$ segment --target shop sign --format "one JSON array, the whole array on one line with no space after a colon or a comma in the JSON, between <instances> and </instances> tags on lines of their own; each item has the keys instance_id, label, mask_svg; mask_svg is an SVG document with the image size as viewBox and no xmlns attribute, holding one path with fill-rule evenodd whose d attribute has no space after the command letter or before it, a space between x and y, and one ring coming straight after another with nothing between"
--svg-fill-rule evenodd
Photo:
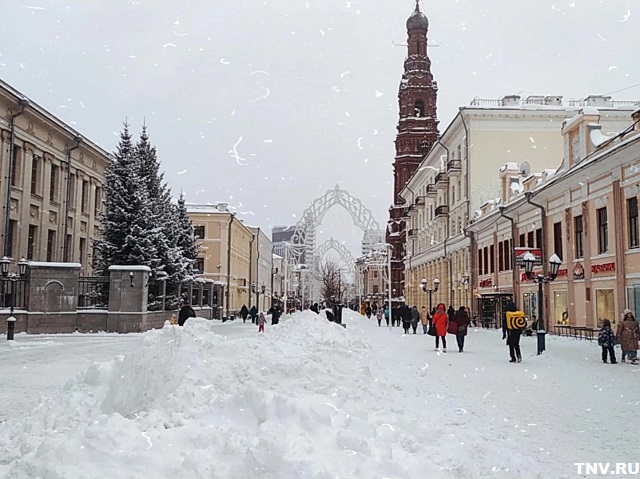
<instances>
[{"instance_id":1,"label":"shop sign","mask_svg":"<svg viewBox=\"0 0 640 479\"><path fill-rule=\"evenodd\" d=\"M580 280L584 279L584 270L583 266L579 263L578 263L574 266L573 273L573 279L576 280Z\"/></svg>"},{"instance_id":2,"label":"shop sign","mask_svg":"<svg viewBox=\"0 0 640 479\"><path fill-rule=\"evenodd\" d=\"M492 279L488 278L490 279L481 280L479 283L479 287L484 288L493 286L492 285Z\"/></svg>"},{"instance_id":3,"label":"shop sign","mask_svg":"<svg viewBox=\"0 0 640 479\"><path fill-rule=\"evenodd\" d=\"M595 274L600 273L608 272L612 272L615 271L615 263L607 263L603 264L591 265L591 272Z\"/></svg>"},{"instance_id":4,"label":"shop sign","mask_svg":"<svg viewBox=\"0 0 640 479\"><path fill-rule=\"evenodd\" d=\"M542 250L539 248L519 247L515 247L515 265L524 267L524 257L526 253L531 253L535 258L534 266L535 265L539 266L542 265Z\"/></svg>"}]
</instances>

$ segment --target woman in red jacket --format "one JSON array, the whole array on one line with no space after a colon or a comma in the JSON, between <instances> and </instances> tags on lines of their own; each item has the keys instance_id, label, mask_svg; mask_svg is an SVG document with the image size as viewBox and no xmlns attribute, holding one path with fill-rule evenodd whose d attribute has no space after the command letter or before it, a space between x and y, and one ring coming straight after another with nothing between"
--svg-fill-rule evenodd
<instances>
[{"instance_id":1,"label":"woman in red jacket","mask_svg":"<svg viewBox=\"0 0 640 479\"><path fill-rule=\"evenodd\" d=\"M445 305L441 302L437 307L436 311L433 317L433 324L436 330L436 334L435 339L436 342L435 347L435 351L439 351L439 341L441 338L443 347L442 352L446 354L446 337L448 321L448 318Z\"/></svg>"}]
</instances>

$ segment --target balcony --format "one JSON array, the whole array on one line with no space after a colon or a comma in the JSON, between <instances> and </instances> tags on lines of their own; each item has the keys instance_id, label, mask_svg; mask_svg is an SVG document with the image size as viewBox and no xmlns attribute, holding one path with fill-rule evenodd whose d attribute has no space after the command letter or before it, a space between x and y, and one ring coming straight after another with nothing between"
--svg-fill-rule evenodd
<instances>
[{"instance_id":1,"label":"balcony","mask_svg":"<svg viewBox=\"0 0 640 479\"><path fill-rule=\"evenodd\" d=\"M418 234L418 230L414 228L413 228L408 231L408 237L409 239L413 239L417 238Z\"/></svg>"},{"instance_id":2,"label":"balcony","mask_svg":"<svg viewBox=\"0 0 640 479\"><path fill-rule=\"evenodd\" d=\"M426 197L436 197L437 195L437 189L435 185L434 184L430 184L426 186L426 191L425 193Z\"/></svg>"},{"instance_id":3,"label":"balcony","mask_svg":"<svg viewBox=\"0 0 640 479\"><path fill-rule=\"evenodd\" d=\"M443 188L447 186L448 184L448 178L446 173L442 172L436 175L435 180L435 184L437 188Z\"/></svg>"},{"instance_id":4,"label":"balcony","mask_svg":"<svg viewBox=\"0 0 640 479\"><path fill-rule=\"evenodd\" d=\"M425 196L417 196L415 200L415 206L417 207L424 206L425 204Z\"/></svg>"},{"instance_id":5,"label":"balcony","mask_svg":"<svg viewBox=\"0 0 640 479\"><path fill-rule=\"evenodd\" d=\"M450 160L447 164L447 174L451 176L452 175L458 175L461 173L462 169L461 160Z\"/></svg>"},{"instance_id":6,"label":"balcony","mask_svg":"<svg viewBox=\"0 0 640 479\"><path fill-rule=\"evenodd\" d=\"M449 216L449 206L447 205L441 205L435 208L435 218L444 218Z\"/></svg>"}]
</instances>

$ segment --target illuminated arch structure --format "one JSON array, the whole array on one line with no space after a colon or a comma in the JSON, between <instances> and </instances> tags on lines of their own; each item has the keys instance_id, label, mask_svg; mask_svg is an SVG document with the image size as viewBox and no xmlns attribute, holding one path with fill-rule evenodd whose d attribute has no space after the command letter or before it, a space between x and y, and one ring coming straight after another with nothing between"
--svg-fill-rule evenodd
<instances>
[{"instance_id":1,"label":"illuminated arch structure","mask_svg":"<svg viewBox=\"0 0 640 479\"><path fill-rule=\"evenodd\" d=\"M287 260L294 268L304 263L316 277L319 271L319 260L330 249L335 249L344 261L348 263L350 271L354 271L355 262L352 256L344 246L332 238L316 250L316 228L322 224L322 220L327 211L334 206L338 205L344 208L352 218L354 226L358 227L363 231L362 248L362 255L368 254L372 249L373 245L384 242L384 233L368 208L364 206L360 200L352 196L337 185L332 189L327 191L322 197L316 198L304 212L291 238L291 244L287 255Z\"/></svg>"}]
</instances>

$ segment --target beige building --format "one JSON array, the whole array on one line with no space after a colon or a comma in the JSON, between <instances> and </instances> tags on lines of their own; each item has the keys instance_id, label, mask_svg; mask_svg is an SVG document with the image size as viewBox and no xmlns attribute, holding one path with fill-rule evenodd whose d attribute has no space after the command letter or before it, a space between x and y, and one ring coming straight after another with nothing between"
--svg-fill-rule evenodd
<instances>
[{"instance_id":1,"label":"beige building","mask_svg":"<svg viewBox=\"0 0 640 479\"><path fill-rule=\"evenodd\" d=\"M16 260L22 257L35 261L60 262L75 262L81 264L81 275L90 275L92 271L92 252L91 239L99 236L99 213L102 203L105 172L110 162L108 153L43 108L0 80L0 164L1 172L0 197L2 201L2 224L0 231L4 255Z\"/></svg>"},{"instance_id":2,"label":"beige building","mask_svg":"<svg viewBox=\"0 0 640 479\"><path fill-rule=\"evenodd\" d=\"M271 306L272 288L272 273L276 274L273 265L273 246L272 242L262 229L256 227L248 227L253 234L252 245L252 271L250 284L253 296L247 306L249 309L252 305L256 305L259 311L268 311Z\"/></svg>"},{"instance_id":3,"label":"beige building","mask_svg":"<svg viewBox=\"0 0 640 479\"><path fill-rule=\"evenodd\" d=\"M406 249L404 294L409 304L425 304L429 296L420 289L420 282L424 277L429 285L437 277L440 281L439 291L433 294L433 303L442 302L456 306L464 305L473 307L478 263L477 252L465 227L479 215L483 204L500 196L502 185L494 173L509 161L521 165L526 162L538 171L557 169L563 158L564 148L561 131L563 122L585 106L597 106L604 134L620 131L628 124L629 115L633 109L633 102L615 102L610 97L590 96L584 100L565 103L560 96L533 96L523 99L518 96L508 96L497 100L474 100L471 105L463 107L421 163L417 171L408 181L401 193L406 205L405 214L408 220Z\"/></svg>"},{"instance_id":4,"label":"beige building","mask_svg":"<svg viewBox=\"0 0 640 479\"><path fill-rule=\"evenodd\" d=\"M586 107L563 123L563 162L558 170L520 177L518 165L507 165L501 171L502 196L483 206L477 218L467 229L475 239L473 248L478 259L475 278L480 316L490 316L501 310L500 301L513 298L518 306L531 318L538 315L538 284L527 278L522 268L513 265L516 259L514 247L529 248L543 257L543 264L534 270L534 274L548 274L548 259L555 253L562 260L557 279L543 284L543 316L548 330L556 330L560 326L599 328L603 320L618 321L625 307L631 309L637 317L640 312L640 241L638 215L638 199L640 192L640 109L615 136L602 133L603 116L598 108ZM507 187L518 182L519 187Z\"/></svg>"}]
</instances>

